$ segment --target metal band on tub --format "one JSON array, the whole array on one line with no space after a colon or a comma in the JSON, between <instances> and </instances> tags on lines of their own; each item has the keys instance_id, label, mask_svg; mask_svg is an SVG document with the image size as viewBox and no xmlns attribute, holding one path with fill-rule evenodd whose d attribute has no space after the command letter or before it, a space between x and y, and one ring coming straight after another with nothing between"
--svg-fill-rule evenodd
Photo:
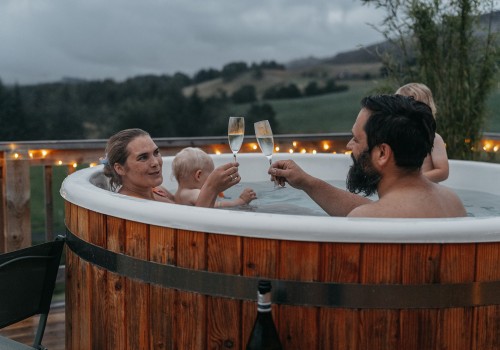
<instances>
[{"instance_id":1,"label":"metal band on tub","mask_svg":"<svg viewBox=\"0 0 500 350\"><path fill-rule=\"evenodd\" d=\"M260 279L267 279L271 281L273 289L273 302L279 304L324 307L380 309L445 308L500 305L500 281L491 281L449 284L426 284L412 285L390 284L369 284L314 282L285 280L226 274L201 270L190 269L143 260L107 250L99 246L86 242L67 230L67 245L77 255L88 262L125 277L170 288L212 296L243 300L256 300L255 289Z\"/></svg>"}]
</instances>

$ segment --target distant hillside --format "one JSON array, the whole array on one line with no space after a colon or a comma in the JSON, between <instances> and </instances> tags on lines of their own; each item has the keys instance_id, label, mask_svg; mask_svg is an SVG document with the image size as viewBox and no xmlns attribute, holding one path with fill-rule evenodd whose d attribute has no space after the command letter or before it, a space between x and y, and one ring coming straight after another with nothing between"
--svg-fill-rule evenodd
<instances>
[{"instance_id":1,"label":"distant hillside","mask_svg":"<svg viewBox=\"0 0 500 350\"><path fill-rule=\"evenodd\" d=\"M351 64L367 64L380 63L380 58L374 53L386 51L391 45L387 42L382 42L346 52L339 53L335 56L321 59L312 57L290 61L284 65L289 69L303 69L325 64L336 64L340 65Z\"/></svg>"},{"instance_id":2,"label":"distant hillside","mask_svg":"<svg viewBox=\"0 0 500 350\"><path fill-rule=\"evenodd\" d=\"M187 87L183 90L185 95L190 95L196 90L201 97L210 97L224 92L229 96L244 85L254 85L258 96L262 96L263 92L272 86L281 86L293 83L302 89L311 81L315 81L320 84L331 78L339 81L346 80L357 80L378 79L382 66L378 54L394 50L394 46L388 40L349 51L339 53L332 57L320 58L311 56L290 61L285 64L286 70L264 70L261 79L256 79L250 73L244 74L229 82L225 82L220 78ZM483 15L480 20L482 25L487 25L491 15L493 32L500 33L500 10L487 15Z\"/></svg>"},{"instance_id":3,"label":"distant hillside","mask_svg":"<svg viewBox=\"0 0 500 350\"><path fill-rule=\"evenodd\" d=\"M378 78L380 73L381 62L373 62L375 63L334 64L325 63L302 65L304 66L297 65L292 68L288 68L285 70L263 70L261 78L257 79L253 77L251 72L243 74L228 82L225 82L220 78L215 79L198 84L189 86L183 89L183 93L188 97L196 90L199 96L204 98L219 95L223 92L229 96L244 85L250 85L255 86L258 98L269 88L275 86L283 86L294 83L301 91L307 86L307 84L314 81L321 85L329 79L335 79L340 85L345 80L356 80Z\"/></svg>"},{"instance_id":4,"label":"distant hillside","mask_svg":"<svg viewBox=\"0 0 500 350\"><path fill-rule=\"evenodd\" d=\"M318 58L311 56L307 58L293 60L285 64L288 69L302 69L325 64L343 65L346 64L357 64L380 63L380 60L376 53L381 53L395 49L388 41L378 43L345 52L339 53L332 57L322 58ZM500 10L488 14L482 15L480 19L481 27L487 27L489 24L490 19L492 32L500 33ZM484 31L477 31L480 34Z\"/></svg>"}]
</instances>

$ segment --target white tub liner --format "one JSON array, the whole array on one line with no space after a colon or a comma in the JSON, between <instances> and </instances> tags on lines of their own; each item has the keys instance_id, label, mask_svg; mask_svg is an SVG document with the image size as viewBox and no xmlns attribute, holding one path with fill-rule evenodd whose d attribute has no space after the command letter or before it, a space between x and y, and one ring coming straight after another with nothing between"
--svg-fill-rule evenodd
<instances>
[{"instance_id":1,"label":"white tub liner","mask_svg":"<svg viewBox=\"0 0 500 350\"><path fill-rule=\"evenodd\" d=\"M192 207L145 200L117 194L97 187L89 181L91 177L102 170L102 165L77 171L66 178L59 193L68 201L81 207L105 214L129 220L161 226L196 231L272 239L322 242L439 243L500 242L500 217L474 217L447 219L389 219L332 217L262 213ZM456 161L450 160L450 178L442 184L453 188L479 191L500 195L498 180L500 176L500 165L480 162ZM350 163L350 156L329 154L275 154L274 159L293 159L308 172L325 180L344 180ZM260 154L239 154L238 158L242 179L246 182L265 181L270 179L267 173L268 163L266 158ZM171 178L171 162L174 157L164 157L164 186L175 191L176 183ZM226 154L213 157L216 166L232 160L232 155Z\"/></svg>"}]
</instances>

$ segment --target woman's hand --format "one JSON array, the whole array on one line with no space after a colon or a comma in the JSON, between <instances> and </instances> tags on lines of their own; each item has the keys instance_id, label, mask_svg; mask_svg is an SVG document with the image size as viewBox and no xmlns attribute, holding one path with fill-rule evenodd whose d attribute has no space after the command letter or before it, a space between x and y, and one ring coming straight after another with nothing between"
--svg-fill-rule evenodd
<instances>
[{"instance_id":1,"label":"woman's hand","mask_svg":"<svg viewBox=\"0 0 500 350\"><path fill-rule=\"evenodd\" d=\"M241 177L239 176L238 169L239 163L235 162L231 162L220 166L214 169L214 170L208 177L205 183L202 187L196 206L209 207L214 207L215 201L219 193L224 191L233 186L241 181Z\"/></svg>"}]
</instances>

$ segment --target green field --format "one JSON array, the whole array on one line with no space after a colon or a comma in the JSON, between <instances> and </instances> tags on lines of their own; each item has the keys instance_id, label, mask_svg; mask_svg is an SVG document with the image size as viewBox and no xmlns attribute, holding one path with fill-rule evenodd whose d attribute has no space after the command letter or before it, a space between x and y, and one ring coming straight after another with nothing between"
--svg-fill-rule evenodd
<instances>
[{"instance_id":1,"label":"green field","mask_svg":"<svg viewBox=\"0 0 500 350\"><path fill-rule=\"evenodd\" d=\"M363 97L373 93L377 86L376 82L370 81L354 81L349 83L350 89L345 92L331 94L308 98L285 100L281 100L265 101L271 104L276 113L276 119L278 123L278 133L283 134L308 133L339 132L350 132L352 126L360 107L360 102ZM488 100L488 118L485 125L485 131L494 132L500 132L500 84ZM231 112L238 114L243 114L250 106L247 104L233 106Z\"/></svg>"},{"instance_id":2,"label":"green field","mask_svg":"<svg viewBox=\"0 0 500 350\"><path fill-rule=\"evenodd\" d=\"M279 134L338 132L350 132L352 125L359 110L359 105L361 98L369 94L376 87L376 83L367 81L350 82L350 89L345 92L315 97L290 100L278 100L270 102L275 110L278 124ZM44 221L45 214L43 194L43 167L31 167L31 186L32 190L31 209L33 241L43 240L45 230ZM67 167L54 167L53 179L54 217L55 233L64 233L64 208L63 201L59 194L60 185L66 175ZM485 130L492 132L500 132L500 84L488 100L489 116ZM249 105L237 105L232 107L234 113L242 113L248 109Z\"/></svg>"}]
</instances>

